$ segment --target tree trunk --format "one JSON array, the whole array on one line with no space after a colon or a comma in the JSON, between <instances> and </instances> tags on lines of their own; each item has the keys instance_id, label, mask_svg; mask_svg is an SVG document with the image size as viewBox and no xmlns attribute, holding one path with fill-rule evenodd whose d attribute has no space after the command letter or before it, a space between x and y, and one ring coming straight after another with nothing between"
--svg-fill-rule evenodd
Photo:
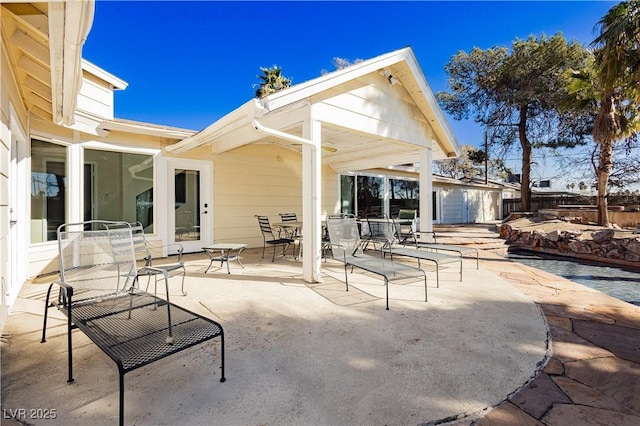
<instances>
[{"instance_id":1,"label":"tree trunk","mask_svg":"<svg viewBox=\"0 0 640 426\"><path fill-rule=\"evenodd\" d=\"M521 194L522 210L527 212L531 210L531 191L530 178L531 162L532 148L526 134L527 114L527 105L520 107L520 110L518 128L519 134L519 138L522 150L522 164L521 187Z\"/></svg>"},{"instance_id":2,"label":"tree trunk","mask_svg":"<svg viewBox=\"0 0 640 426\"><path fill-rule=\"evenodd\" d=\"M609 141L605 142L601 142L600 147L599 162L597 172L597 176L598 180L597 185L598 194L597 198L598 220L598 225L603 226L609 226L607 194L608 182L612 167L613 147L613 143Z\"/></svg>"},{"instance_id":3,"label":"tree trunk","mask_svg":"<svg viewBox=\"0 0 640 426\"><path fill-rule=\"evenodd\" d=\"M614 140L618 139L621 133L621 116L617 108L620 100L612 88L603 99L594 123L593 138L599 145L599 160L597 168L597 185L598 195L597 199L598 219L598 225L603 226L609 226L609 222L607 204L607 190L610 173L612 169L613 146Z\"/></svg>"}]
</instances>

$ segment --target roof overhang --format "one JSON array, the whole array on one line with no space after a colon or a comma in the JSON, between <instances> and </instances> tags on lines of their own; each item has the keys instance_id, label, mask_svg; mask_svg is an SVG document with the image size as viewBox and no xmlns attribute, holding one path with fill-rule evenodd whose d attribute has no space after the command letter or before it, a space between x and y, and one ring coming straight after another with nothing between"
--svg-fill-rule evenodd
<instances>
[{"instance_id":1,"label":"roof overhang","mask_svg":"<svg viewBox=\"0 0 640 426\"><path fill-rule=\"evenodd\" d=\"M431 148L433 160L460 156L460 148L419 67L411 49L404 48L291 87L263 98L249 101L198 133L166 148L169 153L180 154L204 145L210 145L213 153L218 154L252 143L275 144L301 152L301 144L294 139L302 136L302 124L312 119L322 122L323 163L339 171L346 171L418 162L423 148ZM384 110L384 102L397 102L393 106L406 106L406 115L394 114ZM284 138L263 132L254 124L256 119L264 127L287 133L295 138ZM377 96L387 99L372 99Z\"/></svg>"},{"instance_id":2,"label":"roof overhang","mask_svg":"<svg viewBox=\"0 0 640 426\"><path fill-rule=\"evenodd\" d=\"M182 140L194 135L196 132L192 130L178 128L153 124L149 123L120 119L116 119L112 120L104 120L98 127L98 132L101 133L103 137L108 135L112 131L158 137L175 140Z\"/></svg>"},{"instance_id":3,"label":"roof overhang","mask_svg":"<svg viewBox=\"0 0 640 426\"><path fill-rule=\"evenodd\" d=\"M1 10L2 45L6 47L12 74L20 91L20 97L26 109L39 117L56 124L69 125L73 124L78 95L82 82L82 48L93 22L94 8L94 0L87 1L29 2L2 2Z\"/></svg>"}]
</instances>

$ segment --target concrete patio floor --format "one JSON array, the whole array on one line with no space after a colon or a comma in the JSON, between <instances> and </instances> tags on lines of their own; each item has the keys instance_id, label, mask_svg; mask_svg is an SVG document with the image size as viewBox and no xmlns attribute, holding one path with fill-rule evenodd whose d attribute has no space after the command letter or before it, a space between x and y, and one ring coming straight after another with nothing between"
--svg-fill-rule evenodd
<instances>
[{"instance_id":1,"label":"concrete patio floor","mask_svg":"<svg viewBox=\"0 0 640 426\"><path fill-rule=\"evenodd\" d=\"M458 424L592 424L589 420L609 415L612 424L637 424L640 419L638 361L628 359L638 355L640 309L560 278L512 263L489 252L482 252L479 271L473 258L464 260L464 281L458 281L457 267L441 270L440 287L436 288L434 271L429 273L429 301L425 303L423 282L413 280L389 284L390 310L386 312L382 279L355 271L350 277L350 291L345 293L343 268L331 259L323 265L324 283L308 285L302 281L300 263L292 259L260 260L261 249L243 251L244 270L233 261L230 276L223 267L203 273L209 262L204 254L188 255L186 296L180 296L178 279L172 283L172 301L220 322L225 329L226 383L219 383L219 341L208 342L125 375L125 424L226 425L303 424L308 425L453 423ZM25 286L6 323L1 346L3 424L117 424L118 378L116 365L80 332L74 334L75 383L66 384L66 342L63 318L56 313L49 326L47 343L40 344L43 299L51 277L41 277ZM607 328L609 336L618 336L626 351L590 347L594 339L568 337L577 324L585 334L595 333L589 325L604 318L607 326L623 327L616 333ZM18 409L55 409L56 419L10 419ZM473 240L441 241L481 243L473 229ZM493 233L484 228L485 237L496 241Z\"/></svg>"}]
</instances>

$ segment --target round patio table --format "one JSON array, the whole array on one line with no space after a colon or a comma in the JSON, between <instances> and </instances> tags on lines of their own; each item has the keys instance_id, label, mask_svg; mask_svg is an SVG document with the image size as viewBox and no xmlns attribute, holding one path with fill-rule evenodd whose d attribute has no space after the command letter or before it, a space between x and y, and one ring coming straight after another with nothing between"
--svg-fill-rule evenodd
<instances>
[{"instance_id":1,"label":"round patio table","mask_svg":"<svg viewBox=\"0 0 640 426\"><path fill-rule=\"evenodd\" d=\"M239 243L218 243L203 247L203 249L210 259L210 263L205 272L207 273L214 261L220 261L222 266L225 261L227 262L227 269L229 275L230 273L229 261L236 260L243 269L244 267L240 261L240 255L243 249L247 247L247 244ZM231 254L234 250L238 252L234 255ZM220 256L215 254L220 251Z\"/></svg>"}]
</instances>

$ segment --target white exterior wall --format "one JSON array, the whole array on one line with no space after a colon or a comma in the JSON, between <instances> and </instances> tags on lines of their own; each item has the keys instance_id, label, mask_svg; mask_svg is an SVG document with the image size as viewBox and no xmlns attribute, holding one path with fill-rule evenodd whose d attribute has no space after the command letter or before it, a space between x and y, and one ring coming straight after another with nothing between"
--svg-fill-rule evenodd
<instances>
[{"instance_id":1,"label":"white exterior wall","mask_svg":"<svg viewBox=\"0 0 640 426\"><path fill-rule=\"evenodd\" d=\"M477 189L467 189L468 199L468 223L480 223L487 222L499 219L500 207L499 208L500 199L500 195L498 191L492 191Z\"/></svg>"},{"instance_id":2,"label":"white exterior wall","mask_svg":"<svg viewBox=\"0 0 640 426\"><path fill-rule=\"evenodd\" d=\"M499 190L483 189L460 186L438 186L433 189L438 190L440 207L440 223L444 224L465 223L482 223L500 219L502 198Z\"/></svg>"},{"instance_id":3,"label":"white exterior wall","mask_svg":"<svg viewBox=\"0 0 640 426\"><path fill-rule=\"evenodd\" d=\"M322 102L314 107L315 118L328 123L374 135L413 143L426 148L430 146L430 140L425 140L425 135L432 135L431 129L424 116L406 90L400 85L390 85L384 76L377 74L368 74L335 89L336 95L331 97L332 91L324 92L317 96L323 98Z\"/></svg>"},{"instance_id":4,"label":"white exterior wall","mask_svg":"<svg viewBox=\"0 0 640 426\"><path fill-rule=\"evenodd\" d=\"M456 223L462 223L464 219L464 194L462 190L458 188L447 188L442 190L442 200L441 223L445 224Z\"/></svg>"},{"instance_id":5,"label":"white exterior wall","mask_svg":"<svg viewBox=\"0 0 640 426\"><path fill-rule=\"evenodd\" d=\"M0 292L0 330L2 330L9 308L17 296L26 277L26 262L24 254L28 246L24 237L28 220L28 212L26 204L21 202L20 196L24 196L24 190L20 191L15 174L20 173L26 174L24 153L26 152L26 123L28 122L27 113L21 101L15 77L8 62L6 46L2 44L0 48L0 68L2 72L0 76Z\"/></svg>"},{"instance_id":6,"label":"white exterior wall","mask_svg":"<svg viewBox=\"0 0 640 426\"><path fill-rule=\"evenodd\" d=\"M9 180L10 133L9 126L9 100L3 77L0 82L0 279L2 295L0 297L0 331L2 330L6 318L8 301L6 297L8 290L6 287L11 286L9 274L9 204L8 206Z\"/></svg>"},{"instance_id":7,"label":"white exterior wall","mask_svg":"<svg viewBox=\"0 0 640 426\"><path fill-rule=\"evenodd\" d=\"M300 154L274 145L262 145L256 144L243 147L215 156L213 163L214 201L213 205L214 235L215 242L244 242L250 247L262 247L263 241L255 215L267 215L272 223L280 221L279 213L294 212L302 219L302 162ZM324 167L322 173L322 216L333 213L339 209L339 175L330 168Z\"/></svg>"},{"instance_id":8,"label":"white exterior wall","mask_svg":"<svg viewBox=\"0 0 640 426\"><path fill-rule=\"evenodd\" d=\"M87 113L105 119L114 119L114 95L111 85L102 80L95 77L85 72L83 75L83 80L77 103L77 111Z\"/></svg>"}]
</instances>

